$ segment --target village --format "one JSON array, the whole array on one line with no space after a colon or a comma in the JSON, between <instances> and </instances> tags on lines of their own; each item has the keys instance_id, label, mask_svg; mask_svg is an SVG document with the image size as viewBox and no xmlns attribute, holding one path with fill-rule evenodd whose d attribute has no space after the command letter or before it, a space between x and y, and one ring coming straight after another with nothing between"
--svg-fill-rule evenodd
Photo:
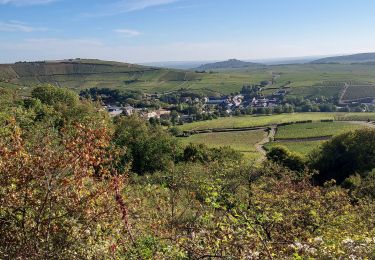
<instances>
[{"instance_id":1,"label":"village","mask_svg":"<svg viewBox=\"0 0 375 260\"><path fill-rule=\"evenodd\" d=\"M151 120L170 121L182 123L197 121L207 119L216 118L222 116L238 115L240 113L246 114L246 111L255 111L265 109L271 109L280 105L285 96L288 92L282 88L269 95L262 95L262 88L266 83L262 83L257 85L244 86L240 92L232 95L220 96L202 96L182 90L166 94L143 94L142 100L148 104L159 104L153 107L138 105L133 106L129 104L116 102L104 102L104 107L112 117L123 115L129 116L136 114L147 120Z\"/></svg>"}]
</instances>

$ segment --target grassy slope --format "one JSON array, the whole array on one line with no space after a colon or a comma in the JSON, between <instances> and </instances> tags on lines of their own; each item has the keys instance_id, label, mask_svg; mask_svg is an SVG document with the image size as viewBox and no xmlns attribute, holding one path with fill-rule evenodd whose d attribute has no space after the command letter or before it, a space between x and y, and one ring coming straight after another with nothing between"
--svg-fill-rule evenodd
<instances>
[{"instance_id":1,"label":"grassy slope","mask_svg":"<svg viewBox=\"0 0 375 260\"><path fill-rule=\"evenodd\" d=\"M315 84L318 84L324 81L350 81L371 82L375 82L375 65L364 65L326 64L306 64L302 65L289 65L275 66L271 67L274 72L281 73L281 77L277 81L283 82L292 81L292 87L296 87L311 86Z\"/></svg>"},{"instance_id":2,"label":"grassy slope","mask_svg":"<svg viewBox=\"0 0 375 260\"><path fill-rule=\"evenodd\" d=\"M255 148L256 144L266 137L266 132L262 131L250 131L246 132L242 132L220 133L211 133L195 135L191 136L187 138L178 138L183 144L194 143L203 143L210 147L220 147L229 146L236 150L240 151L244 154L246 158L251 159L256 159L260 157Z\"/></svg>"},{"instance_id":3,"label":"grassy slope","mask_svg":"<svg viewBox=\"0 0 375 260\"><path fill-rule=\"evenodd\" d=\"M239 91L244 84L253 84L263 80L270 79L271 75L268 71L263 70L247 72L200 73L189 71L154 68L115 62L109 62L94 60L83 60L79 61L36 63L22 63L11 65L0 65L0 82L9 84L16 88L23 85L29 88L37 84L44 83L51 83L60 86L72 88L78 90L93 87L105 87L122 89L141 90L148 92L167 92L184 88L196 90L199 92L217 93L228 94Z\"/></svg>"},{"instance_id":4,"label":"grassy slope","mask_svg":"<svg viewBox=\"0 0 375 260\"><path fill-rule=\"evenodd\" d=\"M265 80L271 80L272 72L281 75L276 80L276 84L269 88L281 87L291 80L290 95L299 96L332 96L337 97L343 87L327 85L323 82L332 81L351 81L375 83L375 65L316 64L270 66L266 68L233 69L216 73L196 73L192 71L174 70L147 67L123 63L92 60L82 60L78 62L50 62L44 65L38 64L23 63L14 65L0 65L0 81L8 81L13 87L18 88L17 84L31 86L40 83L50 83L79 90L91 87L104 87L124 89L141 90L148 92L166 92L184 88L211 94L215 92L223 94L228 94L239 91L244 84L253 84ZM271 93L275 90L266 88L265 93ZM125 83L130 80L137 80L127 84Z\"/></svg>"},{"instance_id":5,"label":"grassy slope","mask_svg":"<svg viewBox=\"0 0 375 260\"><path fill-rule=\"evenodd\" d=\"M305 138L325 136L342 134L342 133L367 127L363 125L357 125L352 123L346 122L316 122L314 123L298 124L279 127L276 136L276 140L299 138ZM321 145L324 141L291 141L287 142L272 142L265 145L266 150L276 146L283 146L287 148L291 151L299 153L305 156L315 149Z\"/></svg>"},{"instance_id":6,"label":"grassy slope","mask_svg":"<svg viewBox=\"0 0 375 260\"><path fill-rule=\"evenodd\" d=\"M305 138L327 136L331 136L340 134L349 131L364 128L366 127L362 125L358 125L347 122L315 122L313 123L299 124L283 126L279 127L276 136L276 140L296 138Z\"/></svg>"},{"instance_id":7,"label":"grassy slope","mask_svg":"<svg viewBox=\"0 0 375 260\"><path fill-rule=\"evenodd\" d=\"M333 85L332 87L323 83L328 82L364 82L375 83L375 65L370 65L356 64L352 65L346 64L305 64L303 65L290 65L274 66L270 67L275 73L279 73L280 76L277 80L277 85L282 85L290 81L292 82L290 86L290 95L300 97L315 97L319 96L338 97L342 87Z\"/></svg>"},{"instance_id":8,"label":"grassy slope","mask_svg":"<svg viewBox=\"0 0 375 260\"><path fill-rule=\"evenodd\" d=\"M265 147L267 149L271 149L272 147L281 146L285 147L290 151L298 153L304 156L306 156L313 151L313 150L318 148L324 141L313 141L311 142L282 142L284 143L273 142L266 144Z\"/></svg>"},{"instance_id":9,"label":"grassy slope","mask_svg":"<svg viewBox=\"0 0 375 260\"><path fill-rule=\"evenodd\" d=\"M296 113L292 114L285 114L266 116L250 116L236 117L220 118L215 120L207 121L203 121L186 124L179 128L186 131L191 130L198 130L218 128L234 128L245 127L262 126L289 122L309 120L313 120L314 121L339 119L344 120L365 120L370 119L375 120L375 113Z\"/></svg>"}]
</instances>

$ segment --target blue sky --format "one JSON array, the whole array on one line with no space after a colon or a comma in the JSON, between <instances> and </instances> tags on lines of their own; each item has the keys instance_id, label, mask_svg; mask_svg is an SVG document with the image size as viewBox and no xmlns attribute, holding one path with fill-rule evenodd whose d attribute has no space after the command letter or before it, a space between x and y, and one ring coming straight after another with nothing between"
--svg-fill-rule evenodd
<instances>
[{"instance_id":1,"label":"blue sky","mask_svg":"<svg viewBox=\"0 0 375 260\"><path fill-rule=\"evenodd\" d=\"M0 62L11 62L23 60L44 60L80 57L133 62L218 60L231 58L246 59L260 59L369 52L375 52L375 0L370 0L0 0Z\"/></svg>"}]
</instances>

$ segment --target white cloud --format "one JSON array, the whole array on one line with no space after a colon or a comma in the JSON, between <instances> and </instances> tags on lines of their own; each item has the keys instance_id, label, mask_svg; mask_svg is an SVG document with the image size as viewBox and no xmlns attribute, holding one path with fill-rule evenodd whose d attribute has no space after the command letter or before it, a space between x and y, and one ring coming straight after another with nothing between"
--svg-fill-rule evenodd
<instances>
[{"instance_id":1,"label":"white cloud","mask_svg":"<svg viewBox=\"0 0 375 260\"><path fill-rule=\"evenodd\" d=\"M5 32L22 32L29 33L39 31L46 31L47 29L48 28L39 27L35 27L28 25L28 24L17 21L1 22L0 20L0 31Z\"/></svg>"},{"instance_id":2,"label":"white cloud","mask_svg":"<svg viewBox=\"0 0 375 260\"><path fill-rule=\"evenodd\" d=\"M113 31L124 36L129 37L134 37L142 35L142 33L136 30L128 29L116 29Z\"/></svg>"},{"instance_id":3,"label":"white cloud","mask_svg":"<svg viewBox=\"0 0 375 260\"><path fill-rule=\"evenodd\" d=\"M59 1L57 0L0 0L0 4L10 4L18 6L36 5L40 5L49 4L49 3Z\"/></svg>"},{"instance_id":4,"label":"white cloud","mask_svg":"<svg viewBox=\"0 0 375 260\"><path fill-rule=\"evenodd\" d=\"M169 4L179 1L180 0L123 0L116 3L115 4L119 9L119 11L126 12L141 10L152 7L157 6Z\"/></svg>"},{"instance_id":5,"label":"white cloud","mask_svg":"<svg viewBox=\"0 0 375 260\"><path fill-rule=\"evenodd\" d=\"M91 17L110 16L125 13L143 10L149 8L158 6L162 6L179 2L184 0L118 0L113 3L100 5L97 10L90 13L84 13L79 17Z\"/></svg>"}]
</instances>

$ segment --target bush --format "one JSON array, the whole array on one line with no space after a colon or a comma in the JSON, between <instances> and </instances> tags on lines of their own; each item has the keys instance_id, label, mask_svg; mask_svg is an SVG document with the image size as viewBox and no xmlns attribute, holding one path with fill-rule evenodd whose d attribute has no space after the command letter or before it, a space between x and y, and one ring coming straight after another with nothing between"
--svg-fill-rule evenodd
<instances>
[{"instance_id":1,"label":"bush","mask_svg":"<svg viewBox=\"0 0 375 260\"><path fill-rule=\"evenodd\" d=\"M113 167L116 152L109 147L110 132L106 127L96 128L91 125L84 126L77 124L67 126L58 132L48 126L38 125L33 131L28 133L19 128L15 120L5 126L12 130L0 140L0 259L77 259L108 258L110 254L108 244L116 233L127 233L119 212L125 212L120 192L123 188L125 178L117 175ZM130 239L125 235L125 240ZM126 214L122 217L127 218Z\"/></svg>"},{"instance_id":2,"label":"bush","mask_svg":"<svg viewBox=\"0 0 375 260\"><path fill-rule=\"evenodd\" d=\"M340 184L348 177L356 173L363 174L375 168L375 130L371 129L363 129L352 132L349 132L335 137L331 140L323 144L319 150L313 152L310 156L310 166L314 169L318 170L321 173L315 178L319 183L323 183L332 179L336 180Z\"/></svg>"},{"instance_id":3,"label":"bush","mask_svg":"<svg viewBox=\"0 0 375 260\"><path fill-rule=\"evenodd\" d=\"M295 153L290 152L288 149L282 146L278 146L270 149L267 154L267 159L289 168L290 169L294 171L300 171L304 170L305 166L305 163L303 158L299 155Z\"/></svg>"}]
</instances>

